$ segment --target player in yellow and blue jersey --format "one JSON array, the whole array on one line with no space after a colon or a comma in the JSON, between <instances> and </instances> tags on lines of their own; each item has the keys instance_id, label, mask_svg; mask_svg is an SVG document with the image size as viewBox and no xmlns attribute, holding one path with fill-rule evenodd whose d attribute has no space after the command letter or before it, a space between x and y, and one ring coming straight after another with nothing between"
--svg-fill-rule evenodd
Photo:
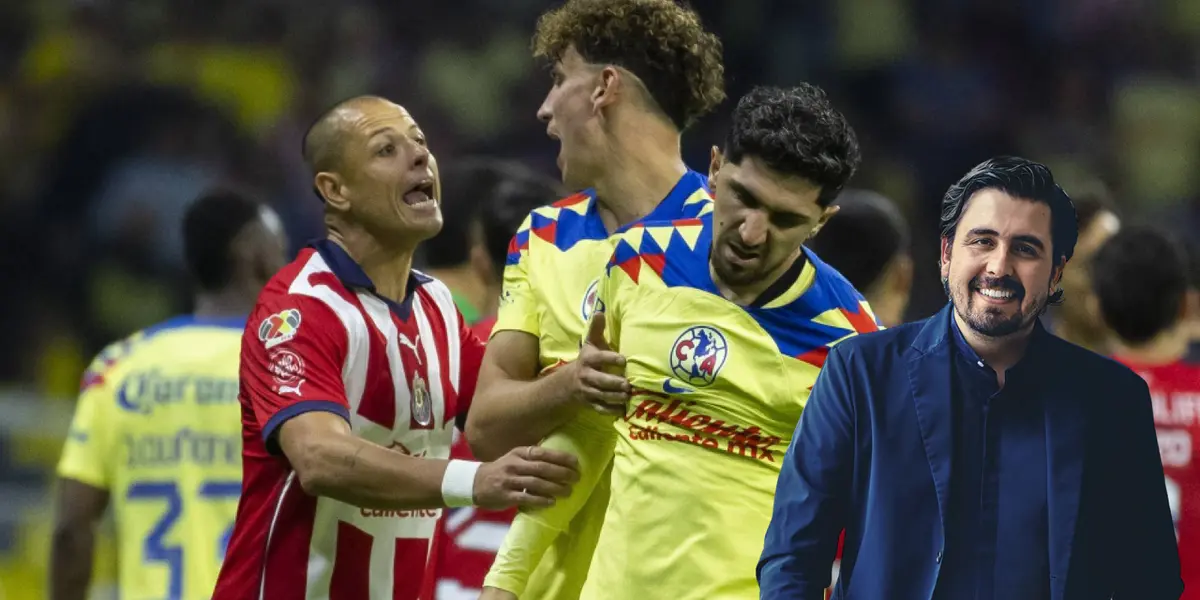
<instances>
[{"instance_id":1,"label":"player in yellow and blue jersey","mask_svg":"<svg viewBox=\"0 0 1200 600\"><path fill-rule=\"evenodd\" d=\"M601 285L585 345L621 353L634 393L624 413L602 433L557 432L544 444L579 452L582 478L569 497L550 508L519 514L497 562L534 557L546 546L538 528L522 528L523 520L541 520L550 529L571 518L594 482L609 478L612 493L581 599L629 600L653 597L680 600L757 599L755 567L769 520L780 463L828 349L842 339L879 328L865 300L843 277L802 246L837 211L830 204L857 167L860 152L853 131L818 88L806 85L790 90L759 88L739 101L724 151L713 153L714 211L699 218L640 224L620 234Z\"/></svg>"},{"instance_id":2,"label":"player in yellow and blue jersey","mask_svg":"<svg viewBox=\"0 0 1200 600\"><path fill-rule=\"evenodd\" d=\"M702 27L697 14L671 0L570 0L540 18L534 38L534 53L551 61L553 84L538 113L551 137L561 142L558 163L567 188L584 192L532 213L511 244L497 322L488 345L467 427L467 437L477 457L491 460L518 446L535 444L559 427L606 430L610 425L587 408L589 400L627 401L630 389L625 377L601 371L624 360L614 353L580 354L580 344L598 282L612 250L610 235L644 219L672 219L701 214L712 207L704 176L688 169L680 154L680 132L724 99L720 41ZM600 486L572 521L551 534L553 545L537 563L514 562L517 572L495 565L484 584L545 600L576 600L583 583L606 505L605 487Z\"/></svg>"},{"instance_id":3,"label":"player in yellow and blue jersey","mask_svg":"<svg viewBox=\"0 0 1200 600\"><path fill-rule=\"evenodd\" d=\"M276 213L237 193L221 191L201 196L187 211L182 229L188 266L198 286L194 314L178 317L134 334L102 350L85 373L74 418L58 468L57 505L50 574L52 600L82 600L88 596L95 528L110 504L117 528L119 588L121 598L199 599L211 597L241 490L241 410L237 399L239 358L244 321L264 283L285 263L285 239Z\"/></svg>"}]
</instances>

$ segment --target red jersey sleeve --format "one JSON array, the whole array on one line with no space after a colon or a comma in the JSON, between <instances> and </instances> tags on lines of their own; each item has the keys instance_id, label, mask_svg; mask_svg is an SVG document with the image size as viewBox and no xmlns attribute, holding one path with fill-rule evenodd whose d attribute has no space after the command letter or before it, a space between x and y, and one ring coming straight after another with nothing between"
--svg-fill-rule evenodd
<instances>
[{"instance_id":1,"label":"red jersey sleeve","mask_svg":"<svg viewBox=\"0 0 1200 600\"><path fill-rule=\"evenodd\" d=\"M461 313L458 315L460 336L460 362L459 391L457 405L456 422L460 430L465 430L466 417L476 389L476 385L484 354L484 344L474 330L466 325Z\"/></svg>"},{"instance_id":2,"label":"red jersey sleeve","mask_svg":"<svg viewBox=\"0 0 1200 600\"><path fill-rule=\"evenodd\" d=\"M280 426L289 419L306 412L317 410L331 412L349 420L348 404L341 374L348 350L348 333L334 312L318 300L304 296L288 295L260 303L252 314L247 329L243 335L241 362L241 380L245 394L269 451L273 453L279 452L274 436Z\"/></svg>"}]
</instances>

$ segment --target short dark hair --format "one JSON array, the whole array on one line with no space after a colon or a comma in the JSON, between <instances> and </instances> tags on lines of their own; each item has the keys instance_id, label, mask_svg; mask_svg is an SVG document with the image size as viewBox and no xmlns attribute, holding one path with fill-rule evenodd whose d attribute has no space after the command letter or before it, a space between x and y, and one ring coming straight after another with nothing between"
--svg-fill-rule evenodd
<instances>
[{"instance_id":1,"label":"short dark hair","mask_svg":"<svg viewBox=\"0 0 1200 600\"><path fill-rule=\"evenodd\" d=\"M190 204L185 213L182 230L185 257L190 274L203 291L219 291L231 282L235 267L231 247L232 242L248 224L260 219L261 209L259 202L244 194L228 189L213 189L200 196Z\"/></svg>"},{"instance_id":2,"label":"short dark hair","mask_svg":"<svg viewBox=\"0 0 1200 600\"><path fill-rule=\"evenodd\" d=\"M843 115L834 109L821 88L807 83L791 88L756 87L739 100L733 114L731 127L725 142L725 158L738 165L745 155L754 156L776 171L802 177L822 187L817 203L824 208L834 200L858 168L861 158L857 137Z\"/></svg>"},{"instance_id":3,"label":"short dark hair","mask_svg":"<svg viewBox=\"0 0 1200 600\"><path fill-rule=\"evenodd\" d=\"M996 189L1016 198L1043 203L1049 206L1051 213L1051 241L1054 264L1060 264L1072 258L1078 235L1078 224L1075 208L1070 198L1062 188L1056 184L1049 168L1042 164L1024 158L1011 156L998 156L978 164L947 190L942 201L940 224L941 238L952 240L967 203L976 192L986 189ZM1064 292L1060 289L1049 295L1048 304L1061 304Z\"/></svg>"},{"instance_id":4,"label":"short dark hair","mask_svg":"<svg viewBox=\"0 0 1200 600\"><path fill-rule=\"evenodd\" d=\"M564 195L557 181L515 162L480 158L450 161L441 168L442 192L442 211L446 215L441 233L424 243L427 264L434 269L461 265L468 260L471 243L471 230L477 224L482 235L484 247L496 265L503 266L506 260L509 241L529 212L538 207L552 203Z\"/></svg>"},{"instance_id":5,"label":"short dark hair","mask_svg":"<svg viewBox=\"0 0 1200 600\"><path fill-rule=\"evenodd\" d=\"M880 194L868 190L848 189L840 194L835 202L839 210L807 245L824 261L836 269L858 290L864 293L874 286L895 257L909 253L910 233L907 222L893 202Z\"/></svg>"},{"instance_id":6,"label":"short dark hair","mask_svg":"<svg viewBox=\"0 0 1200 600\"><path fill-rule=\"evenodd\" d=\"M679 130L683 130L712 110L725 98L722 46L718 37L704 29L699 17L695 12L670 0L569 0L562 6L544 13L538 20L533 40L533 54L556 62L570 46L588 63L616 65L628 70L640 79L659 108Z\"/></svg>"},{"instance_id":7,"label":"short dark hair","mask_svg":"<svg viewBox=\"0 0 1200 600\"><path fill-rule=\"evenodd\" d=\"M1147 342L1177 322L1189 285L1188 258L1184 249L1172 236L1160 230L1144 226L1130 226L1116 233L1099 248L1093 257L1090 266L1093 285L1104 321L1121 339L1134 344Z\"/></svg>"},{"instance_id":8,"label":"short dark hair","mask_svg":"<svg viewBox=\"0 0 1200 600\"><path fill-rule=\"evenodd\" d=\"M347 133L340 127L335 118L338 112L343 109L370 102L390 102L386 98L372 95L360 95L340 101L323 111L306 129L301 146L301 154L312 178L322 171L332 171L341 168ZM314 184L312 188L313 193L323 202L327 201Z\"/></svg>"}]
</instances>

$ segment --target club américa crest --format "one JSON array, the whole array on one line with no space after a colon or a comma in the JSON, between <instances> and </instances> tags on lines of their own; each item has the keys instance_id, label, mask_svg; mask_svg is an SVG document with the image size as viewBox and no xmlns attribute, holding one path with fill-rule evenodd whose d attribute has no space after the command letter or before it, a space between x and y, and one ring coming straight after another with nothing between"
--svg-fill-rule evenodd
<instances>
[{"instance_id":1,"label":"club am\u00e9rica crest","mask_svg":"<svg viewBox=\"0 0 1200 600\"><path fill-rule=\"evenodd\" d=\"M587 288L582 300L580 308L580 312L582 319L585 323L589 321L594 311L596 301L597 303L599 277L591 282Z\"/></svg>"},{"instance_id":2,"label":"club am\u00e9rica crest","mask_svg":"<svg viewBox=\"0 0 1200 600\"><path fill-rule=\"evenodd\" d=\"M677 339L670 350L669 362L674 377L683 383L698 387L710 385L714 382L728 355L728 346L724 335L714 327L703 325L698 325L687 328Z\"/></svg>"}]
</instances>

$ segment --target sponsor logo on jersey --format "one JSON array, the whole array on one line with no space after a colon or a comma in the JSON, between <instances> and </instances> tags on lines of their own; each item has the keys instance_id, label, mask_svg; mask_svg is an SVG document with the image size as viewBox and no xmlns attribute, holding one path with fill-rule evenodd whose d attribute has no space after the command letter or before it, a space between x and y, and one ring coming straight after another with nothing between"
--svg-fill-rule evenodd
<instances>
[{"instance_id":1,"label":"sponsor logo on jersey","mask_svg":"<svg viewBox=\"0 0 1200 600\"><path fill-rule=\"evenodd\" d=\"M278 313L270 315L261 322L258 331L258 337L264 344L265 348L270 349L294 338L301 324L301 312L296 309L287 309Z\"/></svg>"},{"instance_id":2,"label":"sponsor logo on jersey","mask_svg":"<svg viewBox=\"0 0 1200 600\"><path fill-rule=\"evenodd\" d=\"M714 327L703 325L688 327L677 339L670 350L668 359L673 374L677 380L686 385L703 387L710 385L714 382L728 355L728 348L726 340L722 333Z\"/></svg>"}]
</instances>

